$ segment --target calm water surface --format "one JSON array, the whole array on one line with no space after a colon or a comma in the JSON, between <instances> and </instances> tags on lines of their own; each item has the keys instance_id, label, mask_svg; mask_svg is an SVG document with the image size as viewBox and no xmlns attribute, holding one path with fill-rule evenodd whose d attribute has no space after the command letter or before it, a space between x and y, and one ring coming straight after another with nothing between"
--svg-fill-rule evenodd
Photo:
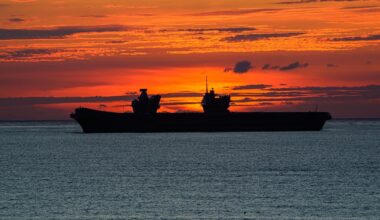
<instances>
[{"instance_id":1,"label":"calm water surface","mask_svg":"<svg viewBox=\"0 0 380 220\"><path fill-rule=\"evenodd\" d=\"M0 219L380 219L380 121L329 121L322 132L196 133L120 134L82 134L79 126L71 122L0 122Z\"/></svg>"}]
</instances>

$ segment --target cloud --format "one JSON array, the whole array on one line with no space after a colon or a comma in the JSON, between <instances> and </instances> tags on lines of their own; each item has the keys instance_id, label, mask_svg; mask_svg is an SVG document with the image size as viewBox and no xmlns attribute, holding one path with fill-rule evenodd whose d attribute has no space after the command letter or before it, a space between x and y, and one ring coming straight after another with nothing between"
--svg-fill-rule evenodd
<instances>
[{"instance_id":1,"label":"cloud","mask_svg":"<svg viewBox=\"0 0 380 220\"><path fill-rule=\"evenodd\" d=\"M269 64L265 64L262 66L262 70L272 70L279 69L281 71L285 71L292 70L298 68L303 68L308 67L309 64L307 63L302 64L297 61L297 62L292 63L285 66L273 65Z\"/></svg>"},{"instance_id":2,"label":"cloud","mask_svg":"<svg viewBox=\"0 0 380 220\"><path fill-rule=\"evenodd\" d=\"M252 8L250 9L245 9L229 10L211 11L189 14L192 16L222 16L237 15L241 15L254 13L267 12L274 12L282 10L283 9L273 8Z\"/></svg>"},{"instance_id":3,"label":"cloud","mask_svg":"<svg viewBox=\"0 0 380 220\"><path fill-rule=\"evenodd\" d=\"M278 69L281 67L277 65L265 64L264 64L262 68L262 70L273 70Z\"/></svg>"},{"instance_id":4,"label":"cloud","mask_svg":"<svg viewBox=\"0 0 380 220\"><path fill-rule=\"evenodd\" d=\"M329 68L336 67L338 66L336 64L332 64L330 63L325 66Z\"/></svg>"},{"instance_id":5,"label":"cloud","mask_svg":"<svg viewBox=\"0 0 380 220\"><path fill-rule=\"evenodd\" d=\"M377 35L373 35L363 36L365 37L361 36L355 36L347 37L337 38L329 39L332 41L373 41L380 40L380 34L375 34Z\"/></svg>"},{"instance_id":6,"label":"cloud","mask_svg":"<svg viewBox=\"0 0 380 220\"><path fill-rule=\"evenodd\" d=\"M334 101L367 100L380 100L380 85L371 85L343 87L337 86L329 86L325 87L321 86L309 87L273 87L272 85L258 84L234 86L232 90L253 90L257 89L265 91L250 93L231 93L232 97L244 97L244 99L233 100L233 102L237 102L241 101L248 102L262 102L281 101L285 102L296 101ZM130 101L136 98L136 94L128 94L127 95L117 96L100 96L78 97L20 97L0 98L0 106L29 106L47 104L83 103L104 103L120 101ZM164 98L178 98L201 97L204 93L194 92L176 92L160 94ZM164 103L168 105L174 103L169 101ZM199 104L199 102L190 102L195 104ZM189 104L186 100L184 103Z\"/></svg>"},{"instance_id":7,"label":"cloud","mask_svg":"<svg viewBox=\"0 0 380 220\"><path fill-rule=\"evenodd\" d=\"M260 84L249 84L251 85L246 85L236 86L231 89L234 90L251 90L260 89L264 89L272 87L272 85Z\"/></svg>"},{"instance_id":8,"label":"cloud","mask_svg":"<svg viewBox=\"0 0 380 220\"><path fill-rule=\"evenodd\" d=\"M342 7L341 9L345 10L349 10L364 9L368 9L377 8L380 6L375 6L371 5L369 6L352 6Z\"/></svg>"},{"instance_id":9,"label":"cloud","mask_svg":"<svg viewBox=\"0 0 380 220\"><path fill-rule=\"evenodd\" d=\"M78 17L89 18L107 18L108 16L109 15L95 14L92 14L88 15L82 15Z\"/></svg>"},{"instance_id":10,"label":"cloud","mask_svg":"<svg viewBox=\"0 0 380 220\"><path fill-rule=\"evenodd\" d=\"M34 2L38 0L10 0L13 2L21 3Z\"/></svg>"},{"instance_id":11,"label":"cloud","mask_svg":"<svg viewBox=\"0 0 380 220\"><path fill-rule=\"evenodd\" d=\"M371 7L355 8L357 9L352 8L351 11L357 13L376 13L380 12L380 7L377 7L373 6L375 7Z\"/></svg>"},{"instance_id":12,"label":"cloud","mask_svg":"<svg viewBox=\"0 0 380 220\"><path fill-rule=\"evenodd\" d=\"M34 39L55 38L62 38L71 35L79 33L96 32L109 32L124 31L129 29L125 26L117 25L105 25L101 26L69 26L59 27L48 29L0 29L0 40L23 39Z\"/></svg>"},{"instance_id":13,"label":"cloud","mask_svg":"<svg viewBox=\"0 0 380 220\"><path fill-rule=\"evenodd\" d=\"M62 51L63 50L55 49L22 49L20 50L10 51L3 54L0 54L0 59L14 59L31 57L35 55L48 55Z\"/></svg>"},{"instance_id":14,"label":"cloud","mask_svg":"<svg viewBox=\"0 0 380 220\"><path fill-rule=\"evenodd\" d=\"M270 68L270 64L264 64L262 68L264 70L266 70Z\"/></svg>"},{"instance_id":15,"label":"cloud","mask_svg":"<svg viewBox=\"0 0 380 220\"><path fill-rule=\"evenodd\" d=\"M25 19L14 17L16 18L9 18L8 20L9 22L20 23L25 21Z\"/></svg>"},{"instance_id":16,"label":"cloud","mask_svg":"<svg viewBox=\"0 0 380 220\"><path fill-rule=\"evenodd\" d=\"M288 71L299 68L304 68L308 66L309 65L308 63L300 64L297 60L297 62L292 63L286 66L280 67L279 70L282 71Z\"/></svg>"},{"instance_id":17,"label":"cloud","mask_svg":"<svg viewBox=\"0 0 380 220\"><path fill-rule=\"evenodd\" d=\"M77 103L93 103L102 102L125 101L129 101L133 100L136 96L130 96L127 95L123 96L110 96L104 97L100 96L84 97L26 97L4 98L0 98L0 104L4 106L18 106L33 105L50 104L54 104Z\"/></svg>"},{"instance_id":18,"label":"cloud","mask_svg":"<svg viewBox=\"0 0 380 220\"><path fill-rule=\"evenodd\" d=\"M291 32L287 33L273 33L255 34L237 35L229 37L223 38L222 41L233 42L253 41L264 39L273 38L279 38L296 36L304 34L305 33L297 32Z\"/></svg>"},{"instance_id":19,"label":"cloud","mask_svg":"<svg viewBox=\"0 0 380 220\"><path fill-rule=\"evenodd\" d=\"M197 32L209 32L213 31L224 32L230 32L235 33L249 31L253 31L258 29L251 27L230 27L226 28L197 28L181 29L177 31Z\"/></svg>"},{"instance_id":20,"label":"cloud","mask_svg":"<svg viewBox=\"0 0 380 220\"><path fill-rule=\"evenodd\" d=\"M120 40L114 40L110 41L106 41L105 43L112 44L122 44L127 42L128 41Z\"/></svg>"},{"instance_id":21,"label":"cloud","mask_svg":"<svg viewBox=\"0 0 380 220\"><path fill-rule=\"evenodd\" d=\"M253 66L252 66L250 61L248 61L244 60L246 61L241 61L236 63L233 69L233 72L236 73L245 73L249 71L249 70L253 68Z\"/></svg>"},{"instance_id":22,"label":"cloud","mask_svg":"<svg viewBox=\"0 0 380 220\"><path fill-rule=\"evenodd\" d=\"M300 91L319 92L337 91L344 92L341 94L351 91L368 91L366 90L380 91L380 85L367 85L363 86L329 86L325 87L321 86L298 87L294 87L274 88L270 88L270 90L275 91ZM379 95L380 97L380 92Z\"/></svg>"},{"instance_id":23,"label":"cloud","mask_svg":"<svg viewBox=\"0 0 380 220\"><path fill-rule=\"evenodd\" d=\"M278 4L299 4L314 3L321 2L319 3L328 2L349 2L362 1L360 0L298 0L294 1L286 1L276 3Z\"/></svg>"}]
</instances>

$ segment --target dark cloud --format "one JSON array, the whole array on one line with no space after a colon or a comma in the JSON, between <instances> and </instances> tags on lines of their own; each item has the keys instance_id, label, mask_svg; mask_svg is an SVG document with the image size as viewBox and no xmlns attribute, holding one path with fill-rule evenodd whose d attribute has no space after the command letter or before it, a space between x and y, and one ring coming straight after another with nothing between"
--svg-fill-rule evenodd
<instances>
[{"instance_id":1,"label":"dark cloud","mask_svg":"<svg viewBox=\"0 0 380 220\"><path fill-rule=\"evenodd\" d=\"M351 10L362 9L366 9L377 8L380 6L375 6L371 5L369 6L349 6L343 7L340 9L347 10Z\"/></svg>"},{"instance_id":2,"label":"dark cloud","mask_svg":"<svg viewBox=\"0 0 380 220\"><path fill-rule=\"evenodd\" d=\"M360 0L297 0L293 1L284 1L276 3L278 4L303 4L308 3L325 2L349 2L362 1Z\"/></svg>"},{"instance_id":3,"label":"dark cloud","mask_svg":"<svg viewBox=\"0 0 380 220\"><path fill-rule=\"evenodd\" d=\"M3 54L0 54L0 59L14 59L31 57L37 55L47 55L55 53L62 51L63 50L57 49L22 49L20 50L10 51Z\"/></svg>"},{"instance_id":4,"label":"dark cloud","mask_svg":"<svg viewBox=\"0 0 380 220\"><path fill-rule=\"evenodd\" d=\"M291 103L295 102L312 103L318 103L316 104L327 103L344 104L358 102L365 103L379 103L380 99L380 85L366 85L368 86L345 87L298 87L276 88L266 88L263 92L247 93L231 93L232 97L246 97L243 99L232 100L235 102L255 103L262 102L278 102L285 103L283 102ZM329 111L334 111L334 109L329 109ZM345 112L350 112L347 108ZM380 110L378 104L377 109Z\"/></svg>"},{"instance_id":5,"label":"dark cloud","mask_svg":"<svg viewBox=\"0 0 380 220\"><path fill-rule=\"evenodd\" d=\"M365 37L361 36L357 36L347 37L337 38L329 39L332 41L373 41L380 40L380 34L375 34L377 35L373 35L363 36Z\"/></svg>"},{"instance_id":6,"label":"dark cloud","mask_svg":"<svg viewBox=\"0 0 380 220\"><path fill-rule=\"evenodd\" d=\"M336 64L332 64L330 63L325 66L329 68L336 67L338 66Z\"/></svg>"},{"instance_id":7,"label":"dark cloud","mask_svg":"<svg viewBox=\"0 0 380 220\"><path fill-rule=\"evenodd\" d=\"M274 103L268 102L260 102L259 105L262 106L269 106L274 105Z\"/></svg>"},{"instance_id":8,"label":"dark cloud","mask_svg":"<svg viewBox=\"0 0 380 220\"><path fill-rule=\"evenodd\" d=\"M286 66L284 66L279 68L280 71L288 71L293 70L299 68L304 68L308 66L310 64L306 63L302 64L298 62L295 62L290 64Z\"/></svg>"},{"instance_id":9,"label":"dark cloud","mask_svg":"<svg viewBox=\"0 0 380 220\"><path fill-rule=\"evenodd\" d=\"M244 60L246 61L241 61L236 63L233 69L234 74L235 73L239 73L239 74L248 72L249 70L253 68L253 66L252 66L250 61L248 61Z\"/></svg>"},{"instance_id":10,"label":"dark cloud","mask_svg":"<svg viewBox=\"0 0 380 220\"><path fill-rule=\"evenodd\" d=\"M270 64L264 64L262 68L264 70L266 70L270 68Z\"/></svg>"},{"instance_id":11,"label":"dark cloud","mask_svg":"<svg viewBox=\"0 0 380 220\"><path fill-rule=\"evenodd\" d=\"M380 7L373 7L371 8L367 8L357 9L353 10L353 12L360 13L376 13L380 12Z\"/></svg>"},{"instance_id":12,"label":"dark cloud","mask_svg":"<svg viewBox=\"0 0 380 220\"><path fill-rule=\"evenodd\" d=\"M249 90L260 89L264 89L272 87L272 85L260 84L249 84L251 85L246 85L236 86L231 89L234 90Z\"/></svg>"},{"instance_id":13,"label":"dark cloud","mask_svg":"<svg viewBox=\"0 0 380 220\"><path fill-rule=\"evenodd\" d=\"M106 18L110 16L106 15L98 14L95 14L91 15L82 15L79 17L88 18Z\"/></svg>"},{"instance_id":14,"label":"dark cloud","mask_svg":"<svg viewBox=\"0 0 380 220\"><path fill-rule=\"evenodd\" d=\"M20 23L25 21L25 19L14 17L16 18L9 18L8 20L9 22Z\"/></svg>"},{"instance_id":15,"label":"dark cloud","mask_svg":"<svg viewBox=\"0 0 380 220\"><path fill-rule=\"evenodd\" d=\"M283 9L273 8L254 8L252 9L244 9L230 10L212 11L197 13L191 14L189 15L196 16L220 16L237 15L241 15L254 13L267 12L274 12L282 10Z\"/></svg>"},{"instance_id":16,"label":"dark cloud","mask_svg":"<svg viewBox=\"0 0 380 220\"><path fill-rule=\"evenodd\" d=\"M262 70L272 70L279 69L281 71L285 71L292 70L298 68L304 68L308 66L310 64L306 63L302 64L297 61L298 62L295 62L285 66L274 65L268 64L263 65Z\"/></svg>"},{"instance_id":17,"label":"dark cloud","mask_svg":"<svg viewBox=\"0 0 380 220\"><path fill-rule=\"evenodd\" d=\"M237 35L229 37L223 38L222 41L233 42L253 41L264 39L273 38L279 38L296 36L304 34L305 33L297 32L291 32L287 33L273 33L255 34Z\"/></svg>"},{"instance_id":18,"label":"dark cloud","mask_svg":"<svg viewBox=\"0 0 380 220\"><path fill-rule=\"evenodd\" d=\"M0 40L21 39L33 39L54 38L62 38L71 35L79 33L94 32L106 32L123 31L129 29L125 26L117 25L106 25L102 26L71 26L59 27L48 29L0 29Z\"/></svg>"},{"instance_id":19,"label":"dark cloud","mask_svg":"<svg viewBox=\"0 0 380 220\"><path fill-rule=\"evenodd\" d=\"M268 70L273 69L271 70L276 69L280 68L280 66L276 65L272 66L271 64L264 64L262 68L262 70Z\"/></svg>"},{"instance_id":20,"label":"dark cloud","mask_svg":"<svg viewBox=\"0 0 380 220\"><path fill-rule=\"evenodd\" d=\"M111 40L113 41L108 41L104 43L113 44L122 44L128 41L120 40Z\"/></svg>"},{"instance_id":21,"label":"dark cloud","mask_svg":"<svg viewBox=\"0 0 380 220\"><path fill-rule=\"evenodd\" d=\"M342 94L355 91L355 92L360 91L365 91L370 90L375 91L379 91L379 97L380 95L380 85L368 85L364 86L339 86L319 87L318 86L312 87L295 87L275 88L270 88L270 90L275 91L297 91L316 92L324 92L326 93L330 91L338 91L342 92Z\"/></svg>"},{"instance_id":22,"label":"dark cloud","mask_svg":"<svg viewBox=\"0 0 380 220\"><path fill-rule=\"evenodd\" d=\"M227 28L195 28L185 29L181 29L178 31L196 32L208 32L212 31L225 32L231 32L235 33L249 31L253 31L258 29L251 27L229 27Z\"/></svg>"},{"instance_id":23,"label":"dark cloud","mask_svg":"<svg viewBox=\"0 0 380 220\"><path fill-rule=\"evenodd\" d=\"M227 32L236 33L249 31L253 31L257 30L256 28L252 27L222 27L220 28L217 27L213 28L196 28L178 29L162 29L158 31L163 32L178 32L176 31L183 32L194 32L198 33L209 32L216 32L214 31L221 32Z\"/></svg>"}]
</instances>

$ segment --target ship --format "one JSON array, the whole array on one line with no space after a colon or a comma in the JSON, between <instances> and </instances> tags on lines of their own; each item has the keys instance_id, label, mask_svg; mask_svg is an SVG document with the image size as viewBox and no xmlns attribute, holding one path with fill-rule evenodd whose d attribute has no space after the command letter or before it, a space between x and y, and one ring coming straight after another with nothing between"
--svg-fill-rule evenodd
<instances>
[{"instance_id":1,"label":"ship","mask_svg":"<svg viewBox=\"0 0 380 220\"><path fill-rule=\"evenodd\" d=\"M214 89L208 90L208 84L206 79L206 90L201 103L204 112L162 113L159 112L161 96L157 95L149 96L146 89L140 89L141 94L131 102L133 112L126 112L122 113L105 111L81 107L77 109L69 116L78 122L84 133L88 133L149 132L222 132L267 131L321 131L326 121L332 118L329 112L244 112L229 112L231 98L228 94L220 96L215 93Z\"/></svg>"}]
</instances>

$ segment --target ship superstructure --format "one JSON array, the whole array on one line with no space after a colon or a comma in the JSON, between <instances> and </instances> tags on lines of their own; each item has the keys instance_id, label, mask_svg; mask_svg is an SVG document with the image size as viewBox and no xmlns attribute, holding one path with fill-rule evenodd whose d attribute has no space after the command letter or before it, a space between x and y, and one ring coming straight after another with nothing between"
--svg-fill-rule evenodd
<instances>
[{"instance_id":1,"label":"ship superstructure","mask_svg":"<svg viewBox=\"0 0 380 220\"><path fill-rule=\"evenodd\" d=\"M229 95L220 96L216 94L213 88L209 92L208 89L208 81L206 76L206 90L202 100L201 103L204 113L208 114L223 113L229 113L230 101L231 99Z\"/></svg>"},{"instance_id":2,"label":"ship superstructure","mask_svg":"<svg viewBox=\"0 0 380 220\"><path fill-rule=\"evenodd\" d=\"M147 91L147 89L140 89L141 94L140 95L137 99L133 100L131 104L132 104L133 112L137 114L156 114L158 109L160 108L160 101L161 97L160 95L156 95L149 97Z\"/></svg>"}]
</instances>

